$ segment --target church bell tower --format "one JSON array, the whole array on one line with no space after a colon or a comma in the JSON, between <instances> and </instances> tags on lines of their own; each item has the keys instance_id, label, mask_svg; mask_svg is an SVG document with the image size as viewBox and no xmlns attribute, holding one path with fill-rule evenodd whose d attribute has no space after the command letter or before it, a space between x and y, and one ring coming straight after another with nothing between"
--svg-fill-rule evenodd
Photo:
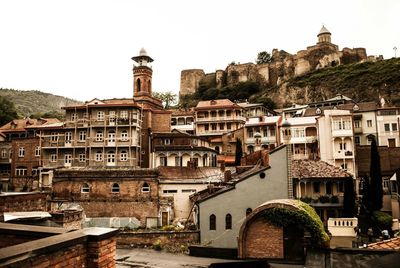
<instances>
[{"instance_id":1,"label":"church bell tower","mask_svg":"<svg viewBox=\"0 0 400 268\"><path fill-rule=\"evenodd\" d=\"M152 58L148 56L146 51L143 47L139 52L139 56L132 57L131 59L135 61L138 64L133 66L133 81L134 97L145 96L152 96L152 69L149 63L154 62Z\"/></svg>"}]
</instances>

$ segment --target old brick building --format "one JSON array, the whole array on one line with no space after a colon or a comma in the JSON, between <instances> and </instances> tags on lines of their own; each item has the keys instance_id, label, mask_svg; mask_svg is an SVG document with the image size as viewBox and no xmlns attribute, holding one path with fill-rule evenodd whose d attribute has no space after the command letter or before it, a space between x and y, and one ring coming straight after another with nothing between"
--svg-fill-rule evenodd
<instances>
[{"instance_id":1,"label":"old brick building","mask_svg":"<svg viewBox=\"0 0 400 268\"><path fill-rule=\"evenodd\" d=\"M92 223L97 226L101 226L108 227L112 226L116 227L129 225L138 226L144 226L154 220L157 225L159 203L157 171L152 169L114 168L105 169L86 169L82 170L64 169L57 169L54 174L52 196L52 207L55 208L62 204L78 204L83 208L87 218L93 219ZM112 218L124 218L121 223L121 219L117 219L118 223L112 222ZM99 218L103 218L103 223L95 219ZM122 223L126 220L126 224Z\"/></svg>"}]
</instances>

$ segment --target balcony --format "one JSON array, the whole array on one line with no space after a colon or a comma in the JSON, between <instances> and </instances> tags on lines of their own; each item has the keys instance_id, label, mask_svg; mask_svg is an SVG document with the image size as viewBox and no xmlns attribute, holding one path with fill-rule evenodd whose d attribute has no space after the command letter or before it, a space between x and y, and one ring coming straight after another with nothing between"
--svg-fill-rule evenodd
<instances>
[{"instance_id":1,"label":"balcony","mask_svg":"<svg viewBox=\"0 0 400 268\"><path fill-rule=\"evenodd\" d=\"M331 195L319 195L321 196L309 197L303 197L299 199L304 202L309 204L314 207L338 207L343 206L343 196Z\"/></svg>"},{"instance_id":2,"label":"balcony","mask_svg":"<svg viewBox=\"0 0 400 268\"><path fill-rule=\"evenodd\" d=\"M196 122L208 122L225 121L241 121L245 122L246 120L246 118L242 116L232 116L226 117L228 116L221 116L223 117L215 116L217 117L212 117L196 118Z\"/></svg>"},{"instance_id":3,"label":"balcony","mask_svg":"<svg viewBox=\"0 0 400 268\"><path fill-rule=\"evenodd\" d=\"M362 134L363 132L362 127L354 127L354 133L357 134Z\"/></svg>"},{"instance_id":4,"label":"balcony","mask_svg":"<svg viewBox=\"0 0 400 268\"><path fill-rule=\"evenodd\" d=\"M349 159L354 158L354 153L351 151L340 150L336 152L334 152L333 157L336 159Z\"/></svg>"},{"instance_id":5,"label":"balcony","mask_svg":"<svg viewBox=\"0 0 400 268\"><path fill-rule=\"evenodd\" d=\"M353 133L352 129L340 129L335 130L332 130L332 136L335 137L352 137L353 135Z\"/></svg>"}]
</instances>

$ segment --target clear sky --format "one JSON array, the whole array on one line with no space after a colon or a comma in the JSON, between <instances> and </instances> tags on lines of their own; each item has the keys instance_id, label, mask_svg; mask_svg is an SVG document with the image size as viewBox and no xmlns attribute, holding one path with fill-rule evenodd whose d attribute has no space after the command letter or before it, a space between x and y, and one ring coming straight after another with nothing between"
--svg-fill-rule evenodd
<instances>
[{"instance_id":1,"label":"clear sky","mask_svg":"<svg viewBox=\"0 0 400 268\"><path fill-rule=\"evenodd\" d=\"M394 56L393 46L399 48L396 56L400 56L400 0L338 0L334 1L316 0L243 1L191 0L157 0L127 1L117 0L39 1L0 0L0 87L26 90L35 89L84 101L96 98L109 98L132 97L132 57L137 55L143 46L153 59L153 90L179 92L180 82L180 72L184 69L198 68L211 73L218 69L225 69L230 62L254 62L258 52L279 48L294 53L316 43L316 36L323 24L332 32L332 42L342 47L365 47L368 55L383 55L386 59Z\"/></svg>"}]
</instances>

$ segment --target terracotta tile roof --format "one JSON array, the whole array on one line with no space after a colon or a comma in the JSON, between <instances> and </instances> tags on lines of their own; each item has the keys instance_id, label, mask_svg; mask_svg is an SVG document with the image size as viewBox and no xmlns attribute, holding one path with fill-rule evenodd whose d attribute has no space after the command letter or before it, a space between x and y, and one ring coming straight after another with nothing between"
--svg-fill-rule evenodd
<instances>
[{"instance_id":1,"label":"terracotta tile roof","mask_svg":"<svg viewBox=\"0 0 400 268\"><path fill-rule=\"evenodd\" d=\"M376 249L395 250L400 250L400 237L396 237L391 239L378 242L369 244L367 247L369 249Z\"/></svg>"},{"instance_id":2,"label":"terracotta tile roof","mask_svg":"<svg viewBox=\"0 0 400 268\"><path fill-rule=\"evenodd\" d=\"M171 109L170 111L172 112L172 116L194 116L194 109L192 108L188 108L190 109Z\"/></svg>"},{"instance_id":3,"label":"terracotta tile roof","mask_svg":"<svg viewBox=\"0 0 400 268\"><path fill-rule=\"evenodd\" d=\"M195 168L189 167L166 167L158 167L159 172L161 181L162 180L198 180L215 181L219 181L223 180L224 174L220 168L214 167L199 167Z\"/></svg>"},{"instance_id":4,"label":"terracotta tile roof","mask_svg":"<svg viewBox=\"0 0 400 268\"><path fill-rule=\"evenodd\" d=\"M339 168L320 160L292 160L292 167L291 165L292 173L292 177L300 179L305 178L344 178L351 177L351 175L345 171Z\"/></svg>"},{"instance_id":5,"label":"terracotta tile roof","mask_svg":"<svg viewBox=\"0 0 400 268\"><path fill-rule=\"evenodd\" d=\"M233 102L228 99L218 99L220 100L215 100L201 101L198 103L195 109L206 109L204 108L210 109L215 108L232 107L241 108L239 105Z\"/></svg>"},{"instance_id":6,"label":"terracotta tile roof","mask_svg":"<svg viewBox=\"0 0 400 268\"><path fill-rule=\"evenodd\" d=\"M29 118L25 119L15 119L0 127L1 130L13 130L17 131L20 130L24 130L24 128L30 125L34 125L37 124L38 119L32 119Z\"/></svg>"},{"instance_id":7,"label":"terracotta tile roof","mask_svg":"<svg viewBox=\"0 0 400 268\"><path fill-rule=\"evenodd\" d=\"M217 162L221 162L223 161L228 164L234 164L235 162L235 156L228 156L222 155L218 155L217 158Z\"/></svg>"}]
</instances>

